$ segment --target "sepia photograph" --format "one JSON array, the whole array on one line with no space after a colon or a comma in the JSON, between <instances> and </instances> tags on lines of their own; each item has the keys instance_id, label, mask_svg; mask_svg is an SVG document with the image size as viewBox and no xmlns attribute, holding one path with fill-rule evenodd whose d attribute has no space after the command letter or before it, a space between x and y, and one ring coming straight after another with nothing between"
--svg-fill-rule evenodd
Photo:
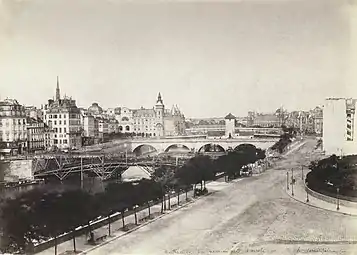
<instances>
[{"instance_id":1,"label":"sepia photograph","mask_svg":"<svg viewBox=\"0 0 357 255\"><path fill-rule=\"evenodd\" d=\"M289 255L357 255L357 81L357 0L0 0L0 254L59 255Z\"/></svg>"}]
</instances>

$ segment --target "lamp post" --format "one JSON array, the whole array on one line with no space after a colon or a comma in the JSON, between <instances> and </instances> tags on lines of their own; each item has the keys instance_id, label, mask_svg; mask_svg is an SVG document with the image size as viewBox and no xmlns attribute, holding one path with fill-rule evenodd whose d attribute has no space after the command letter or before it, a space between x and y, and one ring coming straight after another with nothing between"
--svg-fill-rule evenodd
<instances>
[{"instance_id":1,"label":"lamp post","mask_svg":"<svg viewBox=\"0 0 357 255\"><path fill-rule=\"evenodd\" d=\"M292 185L292 196L294 196L294 187L293 189L294 185L294 183L293 181L291 187Z\"/></svg>"},{"instance_id":2,"label":"lamp post","mask_svg":"<svg viewBox=\"0 0 357 255\"><path fill-rule=\"evenodd\" d=\"M304 180L304 176L303 169L304 166L302 164L301 169L301 179Z\"/></svg>"},{"instance_id":3,"label":"lamp post","mask_svg":"<svg viewBox=\"0 0 357 255\"><path fill-rule=\"evenodd\" d=\"M337 188L337 210L341 209L340 208L339 203L339 188Z\"/></svg>"},{"instance_id":4,"label":"lamp post","mask_svg":"<svg viewBox=\"0 0 357 255\"><path fill-rule=\"evenodd\" d=\"M308 203L309 202L309 198L307 188L306 190L306 202ZM306 187L308 184L309 183L306 183Z\"/></svg>"},{"instance_id":5,"label":"lamp post","mask_svg":"<svg viewBox=\"0 0 357 255\"><path fill-rule=\"evenodd\" d=\"M292 190L292 196L294 196L294 187L293 189L294 185L294 180L293 171L293 167L291 170L292 172L292 178L291 176L292 181L291 184L292 188L291 186Z\"/></svg>"},{"instance_id":6,"label":"lamp post","mask_svg":"<svg viewBox=\"0 0 357 255\"><path fill-rule=\"evenodd\" d=\"M287 172L287 190L289 190L289 172Z\"/></svg>"},{"instance_id":7,"label":"lamp post","mask_svg":"<svg viewBox=\"0 0 357 255\"><path fill-rule=\"evenodd\" d=\"M293 169L292 167L291 171L292 173L291 172L292 177L291 175L292 182L294 178L293 173L294 175Z\"/></svg>"}]
</instances>

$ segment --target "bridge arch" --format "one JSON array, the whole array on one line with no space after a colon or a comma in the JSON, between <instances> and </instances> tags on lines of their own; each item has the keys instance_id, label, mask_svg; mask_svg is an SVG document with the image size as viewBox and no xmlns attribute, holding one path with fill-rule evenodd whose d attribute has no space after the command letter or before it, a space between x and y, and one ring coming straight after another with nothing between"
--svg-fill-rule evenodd
<instances>
[{"instance_id":1,"label":"bridge arch","mask_svg":"<svg viewBox=\"0 0 357 255\"><path fill-rule=\"evenodd\" d=\"M146 154L155 153L153 152L158 152L158 151L154 146L147 144L141 144L134 148L133 153L137 156L141 156Z\"/></svg>"},{"instance_id":2,"label":"bridge arch","mask_svg":"<svg viewBox=\"0 0 357 255\"><path fill-rule=\"evenodd\" d=\"M206 144L201 147L198 151L199 152L225 152L225 150L221 145L217 144L209 143L210 144Z\"/></svg>"},{"instance_id":3,"label":"bridge arch","mask_svg":"<svg viewBox=\"0 0 357 255\"><path fill-rule=\"evenodd\" d=\"M244 144L240 144L233 149L236 151L243 151L241 150L248 151L253 151L255 152L257 148L256 146L250 143L242 143Z\"/></svg>"},{"instance_id":4,"label":"bridge arch","mask_svg":"<svg viewBox=\"0 0 357 255\"><path fill-rule=\"evenodd\" d=\"M167 147L164 151L167 152L171 152L169 151L176 152L189 152L190 150L191 149L187 146L182 144L171 144L171 145Z\"/></svg>"}]
</instances>

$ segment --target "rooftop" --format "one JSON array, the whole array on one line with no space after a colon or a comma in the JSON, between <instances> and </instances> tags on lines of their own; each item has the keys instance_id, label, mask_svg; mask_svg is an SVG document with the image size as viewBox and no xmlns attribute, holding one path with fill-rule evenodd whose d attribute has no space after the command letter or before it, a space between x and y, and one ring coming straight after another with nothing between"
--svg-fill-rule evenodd
<instances>
[{"instance_id":1,"label":"rooftop","mask_svg":"<svg viewBox=\"0 0 357 255\"><path fill-rule=\"evenodd\" d=\"M226 119L236 119L236 118L233 114L229 113L225 118Z\"/></svg>"}]
</instances>

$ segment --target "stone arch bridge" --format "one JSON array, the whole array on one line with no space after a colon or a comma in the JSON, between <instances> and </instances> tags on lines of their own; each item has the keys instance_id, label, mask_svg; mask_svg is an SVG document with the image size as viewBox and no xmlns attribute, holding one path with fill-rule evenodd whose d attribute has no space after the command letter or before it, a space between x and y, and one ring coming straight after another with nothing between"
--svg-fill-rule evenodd
<instances>
[{"instance_id":1,"label":"stone arch bridge","mask_svg":"<svg viewBox=\"0 0 357 255\"><path fill-rule=\"evenodd\" d=\"M233 149L242 144L251 144L258 148L264 149L264 150L269 148L276 143L280 139L276 138L247 138L225 139L209 139L205 138L197 139L189 139L179 138L171 139L165 138L167 139L151 139L135 140L127 141L119 145L123 151L123 149L128 152L137 152L140 148L147 147L151 148L150 153L155 151L158 153L169 152L172 148L177 148L193 152L207 152L206 148L213 148L214 151L226 151L230 149Z\"/></svg>"}]
</instances>

